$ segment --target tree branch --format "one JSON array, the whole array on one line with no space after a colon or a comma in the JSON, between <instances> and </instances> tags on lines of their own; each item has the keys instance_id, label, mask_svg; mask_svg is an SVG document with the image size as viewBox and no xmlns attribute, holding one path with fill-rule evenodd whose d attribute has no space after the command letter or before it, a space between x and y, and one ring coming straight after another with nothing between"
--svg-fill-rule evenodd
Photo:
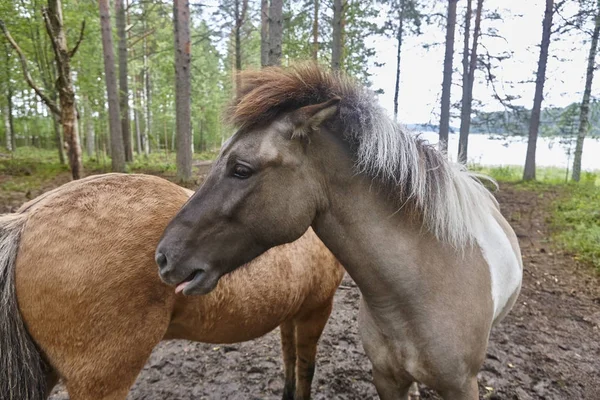
<instances>
[{"instance_id":1,"label":"tree branch","mask_svg":"<svg viewBox=\"0 0 600 400\"><path fill-rule=\"evenodd\" d=\"M48 8L44 7L42 11L43 18L45 23L46 30L50 39L54 51L57 56L60 52L60 47L56 39L56 36L53 30L51 20L50 22L50 17L48 13Z\"/></svg>"},{"instance_id":2,"label":"tree branch","mask_svg":"<svg viewBox=\"0 0 600 400\"><path fill-rule=\"evenodd\" d=\"M0 28L11 45L14 48L18 55L20 60L24 76L28 84L36 93L48 107L52 112L59 116L61 115L61 111L55 102L51 99L34 83L32 78L28 70L27 65L27 60L24 55L22 51L18 45L12 37L7 29L3 20L0 20Z\"/></svg>"},{"instance_id":3,"label":"tree branch","mask_svg":"<svg viewBox=\"0 0 600 400\"><path fill-rule=\"evenodd\" d=\"M128 48L130 49L142 40L155 32L155 30L153 27L152 29L135 38L135 40L129 44Z\"/></svg>"},{"instance_id":4,"label":"tree branch","mask_svg":"<svg viewBox=\"0 0 600 400\"><path fill-rule=\"evenodd\" d=\"M69 59L73 57L77 51L84 37L85 25L85 20L83 20L81 26L80 35L78 40L74 48L68 53Z\"/></svg>"}]
</instances>

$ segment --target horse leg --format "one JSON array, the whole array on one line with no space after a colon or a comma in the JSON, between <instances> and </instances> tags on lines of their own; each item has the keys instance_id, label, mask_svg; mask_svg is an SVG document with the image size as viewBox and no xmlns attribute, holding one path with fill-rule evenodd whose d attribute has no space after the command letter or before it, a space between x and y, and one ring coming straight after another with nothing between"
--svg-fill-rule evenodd
<instances>
[{"instance_id":1,"label":"horse leg","mask_svg":"<svg viewBox=\"0 0 600 400\"><path fill-rule=\"evenodd\" d=\"M296 362L296 345L295 326L293 320L288 320L281 324L280 328L282 349L284 365L285 383L283 394L283 400L294 400L294 396L296 384L296 376L295 372Z\"/></svg>"},{"instance_id":2,"label":"horse leg","mask_svg":"<svg viewBox=\"0 0 600 400\"><path fill-rule=\"evenodd\" d=\"M129 343L135 354L127 354L126 350L120 346L104 354L89 354L81 355L82 360L76 364L83 366L80 370L71 369L68 375L64 377L64 382L71 400L125 400L138 375L149 357L153 348L158 342L147 337L143 347L137 347ZM114 357L119 354L123 357L120 361Z\"/></svg>"},{"instance_id":3,"label":"horse leg","mask_svg":"<svg viewBox=\"0 0 600 400\"><path fill-rule=\"evenodd\" d=\"M420 397L420 393L418 385L415 381L410 387L409 392L409 399L412 400L418 400L422 397Z\"/></svg>"},{"instance_id":4,"label":"horse leg","mask_svg":"<svg viewBox=\"0 0 600 400\"><path fill-rule=\"evenodd\" d=\"M409 393L413 385L413 383L409 381L399 382L394 377L382 372L374 366L373 369L373 381L380 399L383 400L409 400Z\"/></svg>"},{"instance_id":5,"label":"horse leg","mask_svg":"<svg viewBox=\"0 0 600 400\"><path fill-rule=\"evenodd\" d=\"M311 386L315 370L315 362L318 342L331 313L333 298L325 306L295 320L296 330L297 352L297 380L296 385L295 400L309 400L311 393Z\"/></svg>"},{"instance_id":6,"label":"horse leg","mask_svg":"<svg viewBox=\"0 0 600 400\"><path fill-rule=\"evenodd\" d=\"M449 389L445 390L440 390L440 394L444 400L479 400L479 393L478 384L476 376L475 376L468 379L466 383L462 386Z\"/></svg>"}]
</instances>

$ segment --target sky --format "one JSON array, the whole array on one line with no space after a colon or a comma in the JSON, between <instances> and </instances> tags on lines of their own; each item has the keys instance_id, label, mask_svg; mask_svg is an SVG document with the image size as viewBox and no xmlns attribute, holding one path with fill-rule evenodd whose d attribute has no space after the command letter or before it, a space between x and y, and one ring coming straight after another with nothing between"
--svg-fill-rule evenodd
<instances>
[{"instance_id":1,"label":"sky","mask_svg":"<svg viewBox=\"0 0 600 400\"><path fill-rule=\"evenodd\" d=\"M535 75L538 63L545 0L484 0L484 12L497 9L505 19L501 22L482 21L482 30L486 31L490 27L495 27L506 40L484 37L481 41L491 53L507 51L513 51L513 57L500 63L497 72L497 87L506 89L506 93L522 97L513 103L532 108ZM438 26L426 26L422 36L406 38L402 51L399 120L405 124L420 123L438 123L443 67L445 28ZM547 78L544 93L544 106L565 106L573 102L581 101L589 46L589 42L584 42L582 35L562 35L560 40L551 42ZM369 66L374 89L384 88L385 93L379 97L381 104L392 114L396 65L396 40L378 37L371 39L377 54L373 62L384 63L383 67ZM483 102L485 111L502 110L503 106L492 97L493 90L485 84L483 72L477 71L474 92L474 98ZM456 26L454 68L462 68L462 30ZM452 101L459 102L461 94L460 76L456 73L453 78ZM460 0L457 15L457 24L463 24L465 1ZM440 1L438 11L446 13L446 1ZM511 88L510 82L530 81ZM440 43L425 50L423 44ZM457 127L458 119L454 118L452 124ZM567 9L564 14L575 11ZM557 16L554 22L561 22Z\"/></svg>"}]
</instances>

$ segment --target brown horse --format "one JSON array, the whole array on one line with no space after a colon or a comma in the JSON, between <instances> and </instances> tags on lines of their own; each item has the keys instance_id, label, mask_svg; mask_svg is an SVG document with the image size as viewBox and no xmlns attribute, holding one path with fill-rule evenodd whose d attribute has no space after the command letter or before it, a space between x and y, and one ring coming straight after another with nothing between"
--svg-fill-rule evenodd
<instances>
[{"instance_id":1,"label":"brown horse","mask_svg":"<svg viewBox=\"0 0 600 400\"><path fill-rule=\"evenodd\" d=\"M210 292L221 277L271 247L298 239L310 225L345 267L363 293L359 325L364 348L373 365L374 382L382 400L406 399L412 382L421 382L438 391L445 399L478 399L477 374L484 360L490 329L506 315L518 297L522 275L521 257L516 235L498 210L497 203L478 178L461 167L450 163L437 149L402 129L388 117L371 93L345 77L311 66L300 66L286 70L275 68L243 74L244 87L230 114L239 131L227 142L203 185L171 221L157 249L157 259L164 282L184 288L187 294Z\"/></svg>"},{"instance_id":2,"label":"brown horse","mask_svg":"<svg viewBox=\"0 0 600 400\"><path fill-rule=\"evenodd\" d=\"M344 270L311 230L292 244L276 248L221 282L214 292L206 296L188 297L177 293L159 279L154 258L155 247L168 222L193 193L156 176L107 174L69 183L27 203L15 213L0 217L0 400L39 400L46 397L59 378L63 380L72 400L123 400L156 344L163 339L183 339L214 343L232 343L254 339L280 326L285 370L284 399L309 399L317 342L330 315L334 293L342 278Z\"/></svg>"}]
</instances>

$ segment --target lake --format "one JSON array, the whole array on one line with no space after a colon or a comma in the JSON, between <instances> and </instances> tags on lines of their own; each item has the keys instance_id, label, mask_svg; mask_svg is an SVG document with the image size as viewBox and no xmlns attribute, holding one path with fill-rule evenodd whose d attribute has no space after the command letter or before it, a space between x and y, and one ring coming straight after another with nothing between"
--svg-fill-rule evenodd
<instances>
[{"instance_id":1,"label":"lake","mask_svg":"<svg viewBox=\"0 0 600 400\"><path fill-rule=\"evenodd\" d=\"M501 138L485 134L471 134L469 138L468 155L468 162L477 164L493 166L524 165L527 147L527 137L511 137ZM537 143L536 166L552 166L566 168L568 164L570 170L573 156L568 156L568 145L560 143L561 138L539 137ZM595 170L600 170L600 139L594 138L585 138L582 161L582 169L590 171ZM458 134L450 134L448 151L452 160L456 160L458 148ZM438 143L438 132L422 132L421 136L433 144ZM573 154L575 145L573 140L571 152Z\"/></svg>"}]
</instances>

